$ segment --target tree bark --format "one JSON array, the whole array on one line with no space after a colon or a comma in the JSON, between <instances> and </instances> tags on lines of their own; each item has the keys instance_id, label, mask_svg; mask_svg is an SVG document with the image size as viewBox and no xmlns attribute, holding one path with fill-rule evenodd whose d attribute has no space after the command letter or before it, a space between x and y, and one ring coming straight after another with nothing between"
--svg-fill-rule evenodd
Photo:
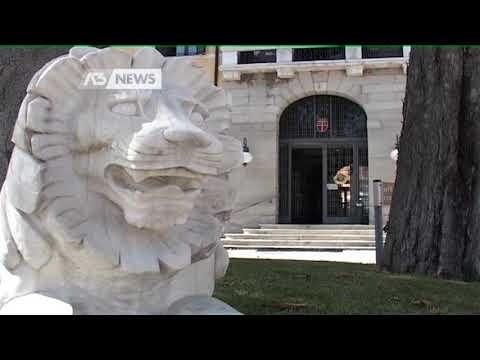
<instances>
[{"instance_id":1,"label":"tree bark","mask_svg":"<svg viewBox=\"0 0 480 360\"><path fill-rule=\"evenodd\" d=\"M21 103L26 94L26 90L29 82L33 76L41 67L54 58L68 53L69 48L2 48L0 51L0 158L0 184L3 184L5 177L11 152L13 148L11 141L11 136Z\"/></svg>"},{"instance_id":2,"label":"tree bark","mask_svg":"<svg viewBox=\"0 0 480 360\"><path fill-rule=\"evenodd\" d=\"M413 272L429 274L441 277L468 280L480 280L480 72L480 48L412 48L407 78L406 94L403 110L404 121L400 138L396 181L392 197L388 232L384 251L383 266L392 272Z\"/></svg>"}]
</instances>

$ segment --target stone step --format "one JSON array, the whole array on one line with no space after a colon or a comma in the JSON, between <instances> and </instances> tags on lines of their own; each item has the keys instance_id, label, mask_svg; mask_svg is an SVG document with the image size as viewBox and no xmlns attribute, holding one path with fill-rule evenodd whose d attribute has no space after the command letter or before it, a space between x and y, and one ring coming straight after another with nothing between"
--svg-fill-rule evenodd
<instances>
[{"instance_id":1,"label":"stone step","mask_svg":"<svg viewBox=\"0 0 480 360\"><path fill-rule=\"evenodd\" d=\"M375 232L374 229L348 229L344 230L332 229L254 229L246 228L242 230L244 234L286 234L284 235L293 234L312 235L319 234L323 234L327 235L329 234L333 235L337 234L354 235L365 235L374 236Z\"/></svg>"},{"instance_id":2,"label":"stone step","mask_svg":"<svg viewBox=\"0 0 480 360\"><path fill-rule=\"evenodd\" d=\"M297 241L306 240L313 240L332 241L347 240L345 241L356 240L369 240L374 241L374 235L372 234L361 235L341 234L297 234L299 233L291 234L286 234L282 233L278 234L250 234L226 233L223 238L230 239L240 240L245 239L256 239L268 241L269 240L299 240Z\"/></svg>"},{"instance_id":3,"label":"stone step","mask_svg":"<svg viewBox=\"0 0 480 360\"><path fill-rule=\"evenodd\" d=\"M310 246L306 245L305 246L291 245L278 245L274 246L268 245L234 245L224 244L224 248L229 250L240 249L251 249L274 250L286 250L323 251L328 251L361 250L375 250L375 246L349 246L341 245L343 246L321 245Z\"/></svg>"},{"instance_id":4,"label":"stone step","mask_svg":"<svg viewBox=\"0 0 480 360\"><path fill-rule=\"evenodd\" d=\"M315 224L309 225L287 224L260 224L260 229L285 229L308 230L373 230L375 229L374 225L345 224Z\"/></svg>"},{"instance_id":5,"label":"stone step","mask_svg":"<svg viewBox=\"0 0 480 360\"><path fill-rule=\"evenodd\" d=\"M300 242L296 241L265 241L253 239L251 240L247 239L245 240L223 240L223 247L230 249L243 249L241 248L250 249L256 248L261 249L330 249L334 250L363 249L375 249L375 242L371 241L304 241Z\"/></svg>"},{"instance_id":6,"label":"stone step","mask_svg":"<svg viewBox=\"0 0 480 360\"><path fill-rule=\"evenodd\" d=\"M336 225L312 225L278 224L263 224L258 228L247 228L243 229L243 233L228 233L224 234L222 241L225 247L229 249L295 249L338 250L375 249L375 233L373 225L344 224Z\"/></svg>"},{"instance_id":7,"label":"stone step","mask_svg":"<svg viewBox=\"0 0 480 360\"><path fill-rule=\"evenodd\" d=\"M252 244L269 245L295 245L299 246L310 245L320 245L331 246L338 245L336 246L349 245L356 246L371 245L376 243L372 240L307 240L301 240L279 239L274 240L254 239L229 239L221 238L224 244L248 245Z\"/></svg>"},{"instance_id":8,"label":"stone step","mask_svg":"<svg viewBox=\"0 0 480 360\"><path fill-rule=\"evenodd\" d=\"M243 249L247 249L278 250L293 250L300 251L298 250L307 251L334 251L357 250L375 250L375 246L334 246L330 245L320 246L310 246L306 245L304 246L282 245L275 246L263 245L232 245L224 244L223 247L228 250Z\"/></svg>"}]
</instances>

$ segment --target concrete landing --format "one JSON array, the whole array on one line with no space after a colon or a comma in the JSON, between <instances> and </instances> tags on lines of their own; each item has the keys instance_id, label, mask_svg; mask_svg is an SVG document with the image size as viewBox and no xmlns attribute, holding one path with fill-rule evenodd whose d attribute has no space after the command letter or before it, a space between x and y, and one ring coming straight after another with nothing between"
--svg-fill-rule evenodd
<instances>
[{"instance_id":1,"label":"concrete landing","mask_svg":"<svg viewBox=\"0 0 480 360\"><path fill-rule=\"evenodd\" d=\"M355 250L333 251L285 251L269 250L267 251L251 249L228 249L229 257L233 259L237 258L244 259L261 259L284 260L322 261L324 261L370 264L375 264L375 250Z\"/></svg>"}]
</instances>

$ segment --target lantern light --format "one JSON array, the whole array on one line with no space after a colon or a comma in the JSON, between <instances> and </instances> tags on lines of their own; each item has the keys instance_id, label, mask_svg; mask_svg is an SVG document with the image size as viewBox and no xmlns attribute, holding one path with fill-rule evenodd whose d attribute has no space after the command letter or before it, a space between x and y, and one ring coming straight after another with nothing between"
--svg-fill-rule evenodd
<instances>
[{"instance_id":1,"label":"lantern light","mask_svg":"<svg viewBox=\"0 0 480 360\"><path fill-rule=\"evenodd\" d=\"M398 159L398 149L394 149L390 154L390 156L393 161L397 161Z\"/></svg>"},{"instance_id":2,"label":"lantern light","mask_svg":"<svg viewBox=\"0 0 480 360\"><path fill-rule=\"evenodd\" d=\"M244 159L243 166L247 166L247 164L251 162L253 159L248 146L247 139L245 136L243 139L243 155Z\"/></svg>"}]
</instances>

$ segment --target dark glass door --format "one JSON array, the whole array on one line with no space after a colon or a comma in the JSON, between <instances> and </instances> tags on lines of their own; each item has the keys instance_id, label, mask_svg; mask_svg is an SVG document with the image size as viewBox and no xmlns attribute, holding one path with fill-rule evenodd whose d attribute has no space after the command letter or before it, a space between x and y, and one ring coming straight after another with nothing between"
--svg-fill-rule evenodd
<instances>
[{"instance_id":1,"label":"dark glass door","mask_svg":"<svg viewBox=\"0 0 480 360\"><path fill-rule=\"evenodd\" d=\"M323 163L322 148L304 149L293 149L292 151L292 201L291 205L292 209L292 223L301 224L314 224L323 222Z\"/></svg>"},{"instance_id":2,"label":"dark glass door","mask_svg":"<svg viewBox=\"0 0 480 360\"><path fill-rule=\"evenodd\" d=\"M279 223L298 224L368 224L368 162L367 145L363 143L346 144L342 143L327 143L315 145L309 144L285 143L280 145L280 172L279 185L280 189L279 214Z\"/></svg>"}]
</instances>

